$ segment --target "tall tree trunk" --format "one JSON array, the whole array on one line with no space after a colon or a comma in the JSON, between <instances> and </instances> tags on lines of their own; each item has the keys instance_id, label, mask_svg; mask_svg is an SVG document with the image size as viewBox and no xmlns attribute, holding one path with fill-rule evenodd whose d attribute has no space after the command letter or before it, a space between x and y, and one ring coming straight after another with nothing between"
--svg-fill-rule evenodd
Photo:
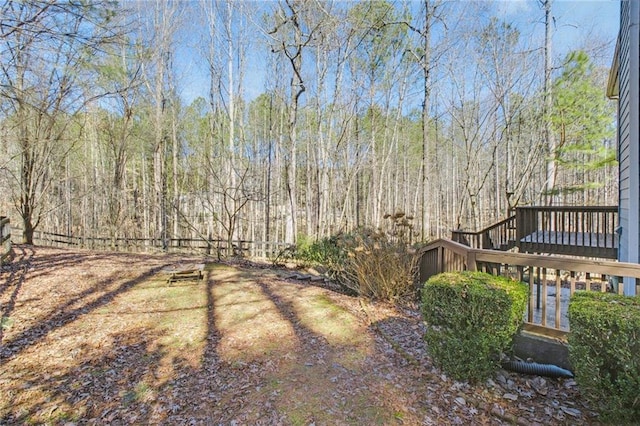
<instances>
[{"instance_id":1,"label":"tall tree trunk","mask_svg":"<svg viewBox=\"0 0 640 426\"><path fill-rule=\"evenodd\" d=\"M423 0L424 26L421 33L423 53L420 63L422 71L423 93L423 101L421 107L422 150L421 169L421 186L420 190L421 200L421 224L420 235L423 241L427 241L427 236L432 234L430 209L429 185L429 169L428 169L430 145L429 134L429 115L431 88L430 76L431 58L431 27L432 13L430 0Z\"/></svg>"},{"instance_id":2,"label":"tall tree trunk","mask_svg":"<svg viewBox=\"0 0 640 426\"><path fill-rule=\"evenodd\" d=\"M548 148L548 156L546 172L545 192L547 205L552 205L557 197L553 194L556 186L557 164L556 141L552 129L550 117L553 101L551 87L551 75L553 67L552 60L552 32L553 18L551 9L552 7L552 0L542 0L545 14L545 27L544 68L544 133Z\"/></svg>"},{"instance_id":3,"label":"tall tree trunk","mask_svg":"<svg viewBox=\"0 0 640 426\"><path fill-rule=\"evenodd\" d=\"M289 155L288 162L285 166L286 180L286 191L288 196L289 210L286 219L286 227L285 242L292 244L296 242L298 201L297 180L297 121L300 96L305 92L305 87L302 78L302 50L305 44L302 39L303 35L299 20L298 11L294 8L293 3L287 3L291 13L294 40L293 48L288 48L284 45L284 51L290 63L291 67L292 75L290 87L290 97L288 123L287 133L288 135L288 151Z\"/></svg>"},{"instance_id":4,"label":"tall tree trunk","mask_svg":"<svg viewBox=\"0 0 640 426\"><path fill-rule=\"evenodd\" d=\"M235 100L234 61L234 39L232 31L233 6L231 1L227 1L227 14L226 25L227 47L227 67L228 103L227 101L229 127L228 132L228 166L227 171L229 191L224 191L225 203L229 205L229 211L232 215L228 218L227 241L227 247L228 255L233 255L233 239L236 234L236 219L237 209L236 204L239 194L239 189L237 188L236 177L235 153L236 151L235 136L236 125Z\"/></svg>"},{"instance_id":5,"label":"tall tree trunk","mask_svg":"<svg viewBox=\"0 0 640 426\"><path fill-rule=\"evenodd\" d=\"M265 209L264 220L265 224L264 239L265 242L270 242L271 235L270 230L271 225L270 222L271 217L272 179L273 155L274 126L273 117L273 94L271 94L269 99L268 120L268 141L266 186Z\"/></svg>"}]
</instances>

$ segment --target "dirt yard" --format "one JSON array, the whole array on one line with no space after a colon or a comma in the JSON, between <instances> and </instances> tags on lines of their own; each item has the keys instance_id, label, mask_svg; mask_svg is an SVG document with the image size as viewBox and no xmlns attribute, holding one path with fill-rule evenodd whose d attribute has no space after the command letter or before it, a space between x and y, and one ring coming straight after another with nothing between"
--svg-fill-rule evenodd
<instances>
[{"instance_id":1,"label":"dirt yard","mask_svg":"<svg viewBox=\"0 0 640 426\"><path fill-rule=\"evenodd\" d=\"M405 424L410 425L597 424L597 417L582 403L574 381L523 376L502 372L480 387L452 381L432 366L422 339L424 328L416 307L397 307L362 301L335 291L331 284L285 279L281 271L247 264L206 263L204 279L168 283L161 269L191 262L207 262L206 258L109 253L17 246L15 260L0 273L0 424L75 424L340 425Z\"/></svg>"}]
</instances>

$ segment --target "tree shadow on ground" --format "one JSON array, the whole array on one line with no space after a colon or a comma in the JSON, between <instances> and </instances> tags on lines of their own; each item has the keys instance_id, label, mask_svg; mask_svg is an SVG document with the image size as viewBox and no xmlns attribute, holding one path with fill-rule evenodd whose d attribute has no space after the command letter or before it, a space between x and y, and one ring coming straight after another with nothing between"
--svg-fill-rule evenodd
<instances>
[{"instance_id":1,"label":"tree shadow on ground","mask_svg":"<svg viewBox=\"0 0 640 426\"><path fill-rule=\"evenodd\" d=\"M188 281L170 284L152 277L166 263L133 273L128 270L127 281L117 272L104 271L84 288L76 290L73 283L66 283L68 293L25 329L11 336L0 348L0 364L10 367L9 374L15 376L2 399L4 413L0 423L31 422L62 423L80 420L97 423L178 424L200 423L277 424L354 422L381 423L391 421L393 414L380 396L390 388L373 359L380 354L365 324L361 324L348 312L334 304L327 292L306 283L281 281L272 274L221 265L222 270L205 271L205 282ZM102 327L115 321L136 323L137 316L162 319L165 325L142 321L146 325L120 332L95 330L106 338L102 343L73 338L68 332L92 333L91 327ZM170 340L184 331L171 321L185 316L202 323L203 332L197 345L181 347ZM43 369L37 369L38 357L46 356L47 348L37 343L59 334L70 343L55 346L72 352L73 356L53 354L57 358ZM152 304L131 302L132 292L114 304L116 297L135 288L134 294L202 294L184 305L158 295ZM60 271L82 271L94 261L91 254L70 258L55 252L49 257ZM115 260L105 255L104 261L121 269L127 268L118 255ZM242 344L234 349L234 339L244 340ZM41 266L48 259L39 259Z\"/></svg>"},{"instance_id":2,"label":"tree shadow on ground","mask_svg":"<svg viewBox=\"0 0 640 426\"><path fill-rule=\"evenodd\" d=\"M186 353L172 358L172 376L156 389L159 405L150 421L171 424L305 424L318 420L330 423L362 420L380 423L380 403L372 399L362 374L366 354L353 355L362 348L355 348L346 342L337 344L310 326L294 300L304 288L291 284L278 289L278 283L260 279L259 274L234 269L205 272L206 292L206 333L198 363ZM246 345L234 352L235 338L243 340ZM284 335L271 333L275 328L283 331ZM234 316L239 312L244 315L238 322ZM355 394L358 399L351 404L347 403ZM286 295L287 290L292 290L293 299Z\"/></svg>"},{"instance_id":3,"label":"tree shadow on ground","mask_svg":"<svg viewBox=\"0 0 640 426\"><path fill-rule=\"evenodd\" d=\"M19 387L7 387L4 391L9 398L9 404L20 408L0 418L0 424L38 423L43 424L61 424L81 420L95 424L149 424L152 417L160 407L158 403L161 398L157 393L156 376L160 361L166 352L164 348L153 344L161 336L152 334L149 330L140 329L113 335L111 342L104 342L108 349L82 345L77 352L85 355L77 364L68 366L65 372L47 371L46 375L39 371L23 371ZM32 394L31 400L39 401L32 406L22 405L24 392ZM40 398L34 398L33 394L39 394Z\"/></svg>"},{"instance_id":4,"label":"tree shadow on ground","mask_svg":"<svg viewBox=\"0 0 640 426\"><path fill-rule=\"evenodd\" d=\"M0 400L0 424L63 424L80 421L92 424L164 424L168 416L180 411L181 407L191 404L194 393L186 394L182 392L183 384L192 380L202 383L203 374L190 376L192 357L175 344L175 330L166 329L167 321L193 311L207 313L207 306L201 303L182 308L172 308L171 301L162 300L157 309L146 309L150 305L130 301L138 295L167 290L164 281L148 280L163 264L123 283L64 315L54 316L14 337L2 349L12 351L2 361L5 368L0 377L3 390ZM36 340L41 340L50 332L70 325L76 317L79 322L62 336L69 343L55 344L55 350L62 349L71 353L52 353L52 359L43 359L51 349L43 345L35 346ZM199 283L184 283L168 290L186 293L203 286ZM208 340L206 358L214 365L211 353L215 357L215 338ZM122 322L125 331L112 331L105 327ZM115 298L137 286L137 290L113 304ZM123 315L122 306L129 306L128 315ZM79 340L68 332L80 333ZM111 304L106 310L98 308ZM135 313L141 318L131 319ZM34 345L34 350L26 351ZM138 285L145 282L150 285Z\"/></svg>"},{"instance_id":5,"label":"tree shadow on ground","mask_svg":"<svg viewBox=\"0 0 640 426\"><path fill-rule=\"evenodd\" d=\"M0 301L4 300L8 292L8 300L0 306L0 344L2 344L4 335L5 321L8 321L15 307L18 296L22 288L31 260L36 252L27 247L17 247L19 254L15 255L13 260L8 267L8 272L6 277L0 286ZM3 276L4 274L4 266L3 268Z\"/></svg>"},{"instance_id":6,"label":"tree shadow on ground","mask_svg":"<svg viewBox=\"0 0 640 426\"><path fill-rule=\"evenodd\" d=\"M424 326L418 316L387 308L372 312L373 323L363 320L358 304L307 284L277 279L273 273L220 265L205 272L205 281L187 281L170 285L153 275L161 262L157 259L129 269L127 278L105 273L101 281L107 288L99 289L93 284L75 293L74 283L69 283L69 298L46 310L47 317L11 336L9 357L0 358L0 424L56 424L77 423L100 424L423 424L504 424L488 410L497 407L519 414L524 411L501 400L502 393L495 395L441 377L433 368L424 348ZM479 410L465 402L480 391L487 400L487 411ZM378 335L390 335L388 343Z\"/></svg>"},{"instance_id":7,"label":"tree shadow on ground","mask_svg":"<svg viewBox=\"0 0 640 426\"><path fill-rule=\"evenodd\" d=\"M110 303L117 296L124 293L154 275L170 263L166 263L151 268L138 276L118 284L121 278L121 271L114 272L107 277L98 281L71 298L55 306L42 318L38 319L36 323L9 339L0 342L0 365L18 355L27 348L36 344L54 330L58 329L97 309ZM26 278L32 278L25 273L19 280L14 292L13 305L21 286ZM7 310L14 308L9 304ZM78 260L73 263L79 263L83 260ZM3 316L8 315L3 312Z\"/></svg>"},{"instance_id":8,"label":"tree shadow on ground","mask_svg":"<svg viewBox=\"0 0 640 426\"><path fill-rule=\"evenodd\" d=\"M83 277L87 280L95 278L91 272L91 266L98 262L106 260L113 261L114 254L86 252L69 252L57 250L51 253L41 254L36 246L28 245L13 245L14 255L12 260L9 264L3 265L0 275L1 282L0 287L0 319L6 320L10 317L15 307L18 297L26 279L35 279L47 275L53 275L58 269L69 270L75 267L83 268L86 272ZM103 280L79 296L74 303L91 293L95 293L97 287L109 284L110 280ZM130 262L132 258L127 255L119 260ZM0 328L0 343L4 340L3 328ZM50 297L50 294L43 293L41 297Z\"/></svg>"}]
</instances>

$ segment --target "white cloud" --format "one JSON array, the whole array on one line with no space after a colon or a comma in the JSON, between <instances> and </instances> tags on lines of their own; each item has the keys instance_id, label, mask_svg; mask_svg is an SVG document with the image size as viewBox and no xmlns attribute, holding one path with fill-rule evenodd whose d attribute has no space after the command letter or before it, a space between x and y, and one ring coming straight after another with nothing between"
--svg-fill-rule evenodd
<instances>
[{"instance_id":1,"label":"white cloud","mask_svg":"<svg viewBox=\"0 0 640 426\"><path fill-rule=\"evenodd\" d=\"M532 6L530 1L524 0L497 0L496 5L498 16L502 16L503 18L513 16L525 16L533 11Z\"/></svg>"}]
</instances>

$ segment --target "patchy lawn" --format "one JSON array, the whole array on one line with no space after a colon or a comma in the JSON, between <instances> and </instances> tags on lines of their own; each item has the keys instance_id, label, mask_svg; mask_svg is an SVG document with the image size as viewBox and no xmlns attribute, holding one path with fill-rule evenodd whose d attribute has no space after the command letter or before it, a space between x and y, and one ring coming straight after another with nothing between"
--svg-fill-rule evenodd
<instances>
[{"instance_id":1,"label":"patchy lawn","mask_svg":"<svg viewBox=\"0 0 640 426\"><path fill-rule=\"evenodd\" d=\"M521 376L503 372L482 387L454 382L432 367L422 339L424 328L417 310L364 302L331 290L330 286L279 278L278 271L249 265L208 263L203 281L186 280L168 284L161 268L202 259L194 257L107 253L17 246L14 262L0 273L0 424L263 424L267 425L376 424L574 424L595 423L594 414L582 404L574 381Z\"/></svg>"}]
</instances>

